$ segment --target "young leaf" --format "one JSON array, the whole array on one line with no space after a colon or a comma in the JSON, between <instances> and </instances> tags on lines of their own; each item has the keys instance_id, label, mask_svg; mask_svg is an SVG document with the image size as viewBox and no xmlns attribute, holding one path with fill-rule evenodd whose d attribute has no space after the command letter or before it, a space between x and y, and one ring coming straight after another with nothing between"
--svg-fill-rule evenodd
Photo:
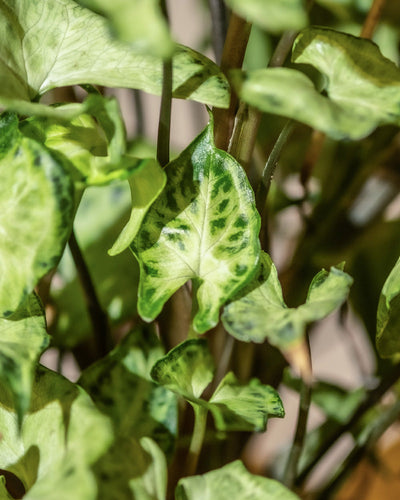
<instances>
[{"instance_id":1,"label":"young leaf","mask_svg":"<svg viewBox=\"0 0 400 500\"><path fill-rule=\"evenodd\" d=\"M2 438L0 442L0 469L10 471L19 478L27 492L23 499L34 500L53 500L55 491L60 499L94 500L98 497L94 476L90 468L109 446L113 436L109 421L95 407L85 392L59 375L41 367L36 372L32 393L30 409L24 418L20 433L17 427L17 416L12 404L8 399L6 387L1 382L0 393L0 426L2 430Z\"/></svg>"},{"instance_id":2,"label":"young leaf","mask_svg":"<svg viewBox=\"0 0 400 500\"><path fill-rule=\"evenodd\" d=\"M306 303L296 308L288 308L284 302L280 285L275 267L267 254L262 253L260 267L258 275L238 297L225 307L222 317L223 323L228 332L236 338L243 341L261 343L267 339L272 344L283 350L291 348L301 342L307 324L322 319L333 311L344 302L348 294L352 281L351 277L338 268L332 267L329 273L323 270L315 276L310 286Z\"/></svg>"},{"instance_id":3,"label":"young leaf","mask_svg":"<svg viewBox=\"0 0 400 500\"><path fill-rule=\"evenodd\" d=\"M0 198L0 229L2 235L0 245L0 317L9 317L29 295L39 279L55 266L61 256L70 233L74 208L73 187L70 179L61 163L54 158L45 147L33 140L22 136L18 129L17 116L7 113L0 116L0 183L2 187Z\"/></svg>"},{"instance_id":4,"label":"young leaf","mask_svg":"<svg viewBox=\"0 0 400 500\"><path fill-rule=\"evenodd\" d=\"M240 460L237 460L221 468L202 475L194 476L186 478L180 480L177 487L175 496L176 500L202 500L206 498L224 500L299 500L299 497L277 481L249 473Z\"/></svg>"},{"instance_id":5,"label":"young leaf","mask_svg":"<svg viewBox=\"0 0 400 500\"><path fill-rule=\"evenodd\" d=\"M258 70L245 74L235 71L232 76L235 89L243 100L263 111L289 117L307 124L336 139L360 139L368 135L379 125L390 124L400 125L400 71L394 63L384 57L373 42L325 28L307 28L300 33L295 42L292 57L293 62L312 65L323 74L327 97L320 94L307 76L294 69L284 68L273 68Z\"/></svg>"},{"instance_id":6,"label":"young leaf","mask_svg":"<svg viewBox=\"0 0 400 500\"><path fill-rule=\"evenodd\" d=\"M0 318L0 379L6 382L14 397L14 404L20 422L29 405L30 401L34 369L39 357L49 344L49 337L46 331L44 312L37 295L31 294L23 305L8 319Z\"/></svg>"},{"instance_id":7,"label":"young leaf","mask_svg":"<svg viewBox=\"0 0 400 500\"><path fill-rule=\"evenodd\" d=\"M377 314L376 344L380 356L384 358L388 358L400 353L400 336L399 332L400 324L400 258L396 263L385 282L380 295Z\"/></svg>"},{"instance_id":8,"label":"young leaf","mask_svg":"<svg viewBox=\"0 0 400 500\"><path fill-rule=\"evenodd\" d=\"M176 431L177 417L176 396L169 391L153 382L150 377L150 370L158 358L162 357L163 351L152 327L146 326L131 333L108 355L84 371L78 383L92 396L95 403L100 410L111 418L116 435L125 438L134 438L139 439L144 436L154 439L166 453L170 454L173 448Z\"/></svg>"},{"instance_id":9,"label":"young leaf","mask_svg":"<svg viewBox=\"0 0 400 500\"><path fill-rule=\"evenodd\" d=\"M246 18L251 22L270 32L277 33L287 30L298 30L307 25L307 15L304 6L303 0L282 0L278 2L275 0L246 0L245 2L241 0L226 0L227 5L241 16Z\"/></svg>"},{"instance_id":10,"label":"young leaf","mask_svg":"<svg viewBox=\"0 0 400 500\"><path fill-rule=\"evenodd\" d=\"M265 431L267 424L268 416L279 417L284 417L284 411L280 397L276 390L269 386L263 384L257 379L252 379L248 384L244 385L240 384L233 373L231 372L226 375L217 388L207 405L214 417L216 428L221 431L247 431L256 432Z\"/></svg>"},{"instance_id":11,"label":"young leaf","mask_svg":"<svg viewBox=\"0 0 400 500\"><path fill-rule=\"evenodd\" d=\"M43 2L33 2L29 0L16 0L10 5L0 1L1 24L0 29L0 73L2 77L2 85L0 91L0 104L14 106L23 100L29 101L55 87L86 83L114 87L124 87L140 89L150 93L161 94L162 84L162 59L157 57L137 52L127 44L114 39L110 33L105 19L87 9L80 7L74 0L47 0ZM179 46L173 56L173 89L174 97L199 101L212 106L229 107L229 86L225 77L218 67L206 57L188 48ZM31 104L30 111L34 111Z\"/></svg>"},{"instance_id":12,"label":"young leaf","mask_svg":"<svg viewBox=\"0 0 400 500\"><path fill-rule=\"evenodd\" d=\"M254 196L244 172L236 160L226 153L216 148L213 142L213 128L211 122L186 150L166 167L167 183L163 192L149 209L137 236L131 246L141 268L141 276L139 285L138 310L143 319L150 322L158 315L167 299L188 280L193 280L198 308L193 321L194 329L201 334L217 324L220 307L253 276L259 256L259 235L260 219L254 204Z\"/></svg>"},{"instance_id":13,"label":"young leaf","mask_svg":"<svg viewBox=\"0 0 400 500\"><path fill-rule=\"evenodd\" d=\"M212 380L214 373L214 365L212 357L207 346L207 342L203 339L190 339L183 342L174 348L162 358L158 360L151 370L151 376L157 383L166 387L190 401L197 401L205 389Z\"/></svg>"},{"instance_id":14,"label":"young leaf","mask_svg":"<svg viewBox=\"0 0 400 500\"><path fill-rule=\"evenodd\" d=\"M157 0L148 0L144 2L140 0L119 0L110 2L109 0L78 0L78 3L96 12L105 16L109 21L115 35L122 41L130 43L133 49L139 53L150 54L159 57L169 57L173 54L174 44L169 33L167 23L161 11L159 1Z\"/></svg>"}]
</instances>

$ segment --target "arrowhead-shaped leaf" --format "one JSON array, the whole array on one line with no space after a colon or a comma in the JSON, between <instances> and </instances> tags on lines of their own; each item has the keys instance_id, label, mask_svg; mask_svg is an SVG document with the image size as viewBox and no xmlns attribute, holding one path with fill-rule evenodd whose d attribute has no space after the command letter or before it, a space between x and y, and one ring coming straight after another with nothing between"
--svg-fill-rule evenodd
<instances>
[{"instance_id":1,"label":"arrowhead-shaped leaf","mask_svg":"<svg viewBox=\"0 0 400 500\"><path fill-rule=\"evenodd\" d=\"M79 500L95 500L97 496L96 482L90 467L107 449L113 437L109 421L97 410L87 394L81 389L55 373L40 367L37 371L33 387L30 409L23 419L21 431L17 428L17 416L12 404L8 399L6 387L1 383L0 398L0 424L2 435L0 443L0 468L11 472L19 478L27 492L23 499L34 500L49 500L55 497L65 500L73 498Z\"/></svg>"},{"instance_id":2,"label":"arrowhead-shaped leaf","mask_svg":"<svg viewBox=\"0 0 400 500\"><path fill-rule=\"evenodd\" d=\"M74 208L73 187L70 178L61 163L54 158L45 147L33 140L22 136L18 129L18 121L16 116L11 114L3 114L0 118L0 183L2 187L0 198L0 316L7 317L13 313L31 292L39 279L55 266L61 256L70 233Z\"/></svg>"},{"instance_id":3,"label":"arrowhead-shaped leaf","mask_svg":"<svg viewBox=\"0 0 400 500\"><path fill-rule=\"evenodd\" d=\"M400 125L400 69L391 61L385 58L373 42L350 35L325 28L309 28L302 31L295 41L292 57L293 62L312 65L323 74L327 97L320 94L306 75L294 69L284 68L272 68L253 71L246 74L236 71L233 75L234 87L243 100L263 111L289 117L322 131L336 139L360 139L368 135L379 125L390 124Z\"/></svg>"},{"instance_id":4,"label":"arrowhead-shaped leaf","mask_svg":"<svg viewBox=\"0 0 400 500\"><path fill-rule=\"evenodd\" d=\"M393 356L400 353L400 259L399 259L386 280L380 295L377 314L377 324L376 343L378 351L381 357L386 358Z\"/></svg>"},{"instance_id":5,"label":"arrowhead-shaped leaf","mask_svg":"<svg viewBox=\"0 0 400 500\"><path fill-rule=\"evenodd\" d=\"M323 270L315 276L310 286L306 303L296 308L288 308L282 299L282 293L276 270L269 256L263 252L259 272L253 281L241 292L239 297L225 307L222 317L223 324L230 334L242 341L262 343L267 339L272 344L283 350L291 348L302 340L306 325L323 318L332 312L346 300L352 281L351 277L338 268L332 267L330 272Z\"/></svg>"},{"instance_id":6,"label":"arrowhead-shaped leaf","mask_svg":"<svg viewBox=\"0 0 400 500\"><path fill-rule=\"evenodd\" d=\"M21 101L29 101L55 87L79 84L96 84L111 87L124 87L140 89L150 93L161 94L162 84L162 59L135 51L127 44L114 39L110 33L106 19L80 6L74 0L47 0L39 3L28 0L15 0L11 3L0 0L1 23L0 28L0 73L2 84L0 91L0 105L18 107L23 112ZM196 100L212 106L229 107L229 86L225 77L218 67L206 57L188 48L178 46L173 57L173 87L174 97ZM28 104L25 114L34 113L34 104Z\"/></svg>"},{"instance_id":7,"label":"arrowhead-shaped leaf","mask_svg":"<svg viewBox=\"0 0 400 500\"><path fill-rule=\"evenodd\" d=\"M146 326L131 333L107 356L91 366L83 372L79 382L91 396L98 408L111 419L117 435L123 437L132 437L139 439L145 436L156 440L165 452L171 454L176 433L177 415L176 396L169 391L153 382L150 377L150 370L158 358L163 355L163 350L152 327Z\"/></svg>"},{"instance_id":8,"label":"arrowhead-shaped leaf","mask_svg":"<svg viewBox=\"0 0 400 500\"><path fill-rule=\"evenodd\" d=\"M281 0L277 2L276 0L226 0L226 4L234 11L251 22L270 32L277 33L287 30L298 30L307 25L307 14L302 0Z\"/></svg>"},{"instance_id":9,"label":"arrowhead-shaped leaf","mask_svg":"<svg viewBox=\"0 0 400 500\"><path fill-rule=\"evenodd\" d=\"M138 302L138 310L143 319L150 322L158 315L167 299L180 287L190 279L194 285L198 309L193 320L194 329L201 334L217 324L220 307L253 276L259 256L259 235L260 219L254 204L254 196L244 172L236 160L226 153L216 148L213 142L213 128L211 122L206 128L180 156L166 166L167 182L164 190L147 212L140 230L131 247L139 262L141 269Z\"/></svg>"},{"instance_id":10,"label":"arrowhead-shaped leaf","mask_svg":"<svg viewBox=\"0 0 400 500\"><path fill-rule=\"evenodd\" d=\"M0 380L6 382L14 397L14 403L20 422L29 405L35 366L40 356L49 343L49 337L46 331L44 312L38 297L33 294L27 297L27 301L8 319L0 318Z\"/></svg>"},{"instance_id":11,"label":"arrowhead-shaped leaf","mask_svg":"<svg viewBox=\"0 0 400 500\"><path fill-rule=\"evenodd\" d=\"M263 384L257 379L252 379L248 384L244 385L239 383L234 374L231 372L226 375L217 388L210 400L207 406L213 415L216 427L219 431L249 431L254 432L265 431L269 416L276 417L284 417L284 411L282 402L276 390L269 386Z\"/></svg>"},{"instance_id":12,"label":"arrowhead-shaped leaf","mask_svg":"<svg viewBox=\"0 0 400 500\"><path fill-rule=\"evenodd\" d=\"M194 476L182 479L179 482L176 491L176 500L201 500L205 499L232 500L299 500L299 497L277 481L249 473L240 460L237 460L219 469L207 473L203 475Z\"/></svg>"},{"instance_id":13,"label":"arrowhead-shaped leaf","mask_svg":"<svg viewBox=\"0 0 400 500\"><path fill-rule=\"evenodd\" d=\"M139 53L141 52L160 57L168 57L173 54L174 44L169 33L167 23L160 8L160 4L158 0L147 0L144 2L140 0L115 0L111 2L110 0L78 0L78 3L96 12L105 16L109 21L114 34L121 40L130 43L133 49Z\"/></svg>"}]
</instances>

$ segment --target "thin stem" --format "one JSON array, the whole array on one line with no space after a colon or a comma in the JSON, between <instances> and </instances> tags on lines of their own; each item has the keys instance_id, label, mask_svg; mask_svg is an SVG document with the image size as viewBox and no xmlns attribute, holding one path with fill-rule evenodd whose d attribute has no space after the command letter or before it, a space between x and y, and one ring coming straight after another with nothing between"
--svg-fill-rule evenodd
<instances>
[{"instance_id":1,"label":"thin stem","mask_svg":"<svg viewBox=\"0 0 400 500\"><path fill-rule=\"evenodd\" d=\"M186 468L186 476L194 475L196 472L198 462L204 439L206 427L207 417L207 409L201 406L197 405L193 405L194 412L195 416L193 433L190 445L187 463Z\"/></svg>"},{"instance_id":2,"label":"thin stem","mask_svg":"<svg viewBox=\"0 0 400 500\"><path fill-rule=\"evenodd\" d=\"M378 24L381 16L381 14L387 0L374 0L367 17L364 23L360 36L364 38L371 39Z\"/></svg>"},{"instance_id":3,"label":"thin stem","mask_svg":"<svg viewBox=\"0 0 400 500\"><path fill-rule=\"evenodd\" d=\"M92 326L93 331L97 346L98 356L101 357L107 354L111 347L112 343L107 314L103 310L99 300L88 268L75 236L74 230L72 232L69 241L69 246L78 274L79 280L83 290L85 300Z\"/></svg>"},{"instance_id":4,"label":"thin stem","mask_svg":"<svg viewBox=\"0 0 400 500\"><path fill-rule=\"evenodd\" d=\"M170 134L171 120L172 98L172 59L168 58L163 64L163 76L162 91L157 143L157 159L161 166L165 166L169 161L170 153Z\"/></svg>"},{"instance_id":5,"label":"thin stem","mask_svg":"<svg viewBox=\"0 0 400 500\"><path fill-rule=\"evenodd\" d=\"M132 93L135 108L136 126L136 135L142 138L145 134L145 119L143 109L142 97L139 90L133 88Z\"/></svg>"},{"instance_id":6,"label":"thin stem","mask_svg":"<svg viewBox=\"0 0 400 500\"><path fill-rule=\"evenodd\" d=\"M298 469L299 460L304 446L307 428L307 423L311 400L311 394L312 392L311 385L302 380L301 379L300 398L298 416L295 435L286 466L284 475L283 482L288 488L292 488L294 484Z\"/></svg>"},{"instance_id":7,"label":"thin stem","mask_svg":"<svg viewBox=\"0 0 400 500\"><path fill-rule=\"evenodd\" d=\"M221 61L223 49L227 31L227 23L226 8L223 0L208 0L211 17L212 39L213 48L217 65Z\"/></svg>"}]
</instances>

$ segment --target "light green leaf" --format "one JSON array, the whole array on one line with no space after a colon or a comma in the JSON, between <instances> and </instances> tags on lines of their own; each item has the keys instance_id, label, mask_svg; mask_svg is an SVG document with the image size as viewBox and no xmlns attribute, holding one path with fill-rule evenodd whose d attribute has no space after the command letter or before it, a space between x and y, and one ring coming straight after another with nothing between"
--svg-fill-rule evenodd
<instances>
[{"instance_id":1,"label":"light green leaf","mask_svg":"<svg viewBox=\"0 0 400 500\"><path fill-rule=\"evenodd\" d=\"M386 280L381 292L379 300L377 316L376 343L378 351L381 357L388 358L400 353L400 260L399 258Z\"/></svg>"},{"instance_id":2,"label":"light green leaf","mask_svg":"<svg viewBox=\"0 0 400 500\"><path fill-rule=\"evenodd\" d=\"M8 398L5 386L1 383L0 398L0 425L2 432L2 438L0 442L0 468L11 472L21 480L27 492L23 499L34 500L47 500L54 499L54 495L63 500L75 499L80 500L95 500L97 491L95 479L89 467L96 462L109 446L113 436L110 424L107 418L101 415L85 392L59 375L43 368L39 367L36 373L30 408L23 420L20 433L17 427L17 416L12 404Z\"/></svg>"},{"instance_id":3,"label":"light green leaf","mask_svg":"<svg viewBox=\"0 0 400 500\"><path fill-rule=\"evenodd\" d=\"M159 1L157 0L115 0L111 2L108 0L78 0L78 3L98 13L103 15L109 20L114 33L120 40L130 43L133 49L139 53L141 52L150 54L160 57L169 57L173 54L174 44L170 35L166 21L161 11Z\"/></svg>"},{"instance_id":4,"label":"light green leaf","mask_svg":"<svg viewBox=\"0 0 400 500\"><path fill-rule=\"evenodd\" d=\"M124 87L140 89L150 93L161 94L162 84L162 59L136 52L127 44L114 39L110 33L105 19L87 9L80 7L74 0L47 0L43 2L33 2L29 0L15 0L11 3L0 0L0 11L2 22L0 28L0 73L2 84L0 91L0 105L12 104L14 110L18 101L29 101L56 87L80 84L96 84L111 87ZM225 77L217 65L204 56L188 48L178 46L173 57L173 87L174 97L196 100L212 106L229 107L229 86Z\"/></svg>"},{"instance_id":5,"label":"light green leaf","mask_svg":"<svg viewBox=\"0 0 400 500\"><path fill-rule=\"evenodd\" d=\"M307 124L325 133L335 139L360 139L368 135L379 125L390 124L400 125L400 69L391 61L385 58L373 42L325 28L310 28L302 31L295 41L292 58L295 63L310 64L323 74L327 97L318 92L309 78L295 69L283 68L273 68L258 70L245 74L235 71L233 75L233 83L236 90L243 100L263 111L289 117Z\"/></svg>"},{"instance_id":6,"label":"light green leaf","mask_svg":"<svg viewBox=\"0 0 400 500\"><path fill-rule=\"evenodd\" d=\"M225 307L222 317L223 323L228 332L241 341L262 343L267 339L272 344L283 350L290 348L299 343L303 338L306 325L312 322L322 319L332 312L346 300L352 281L351 277L338 268L332 267L330 272L323 270L314 277L309 289L306 303L296 308L288 308L282 299L282 293L275 266L267 254L262 253L259 273L246 289L242 291L238 297Z\"/></svg>"},{"instance_id":7,"label":"light green leaf","mask_svg":"<svg viewBox=\"0 0 400 500\"><path fill-rule=\"evenodd\" d=\"M139 438L146 436L156 440L163 450L170 455L173 448L177 422L177 408L175 395L163 387L155 384L150 377L150 370L158 358L163 355L163 350L152 327L146 326L131 333L108 355L85 370L80 378L79 383L90 395L99 409L111 418L117 436Z\"/></svg>"},{"instance_id":8,"label":"light green leaf","mask_svg":"<svg viewBox=\"0 0 400 500\"><path fill-rule=\"evenodd\" d=\"M160 194L165 186L166 182L166 176L156 160L142 161L141 166L135 170L133 174L129 179L132 198L132 209L129 221L125 226L110 250L109 254L113 256L118 254L128 248L138 232L144 217L151 205Z\"/></svg>"},{"instance_id":9,"label":"light green leaf","mask_svg":"<svg viewBox=\"0 0 400 500\"><path fill-rule=\"evenodd\" d=\"M20 422L24 413L29 408L34 368L40 356L49 343L49 337L46 331L46 325L43 308L37 296L33 294L27 297L27 301L8 319L0 318L0 379L6 382L14 397L14 403Z\"/></svg>"},{"instance_id":10,"label":"light green leaf","mask_svg":"<svg viewBox=\"0 0 400 500\"><path fill-rule=\"evenodd\" d=\"M194 476L182 479L179 482L176 491L176 500L200 500L209 499L228 500L297 500L300 498L277 481L249 473L240 460L237 460L221 468L202 475Z\"/></svg>"},{"instance_id":11,"label":"light green leaf","mask_svg":"<svg viewBox=\"0 0 400 500\"><path fill-rule=\"evenodd\" d=\"M138 302L138 310L143 319L150 322L158 315L167 299L180 287L189 280L193 282L198 308L193 320L194 330L203 333L217 324L221 306L253 276L259 256L259 245L258 234L261 220L254 204L254 196L245 174L238 162L228 154L216 148L213 141L213 128L211 122L186 150L166 167L167 183L164 190L147 212L140 230L131 247L141 266Z\"/></svg>"},{"instance_id":12,"label":"light green leaf","mask_svg":"<svg viewBox=\"0 0 400 500\"><path fill-rule=\"evenodd\" d=\"M207 342L203 339L190 339L181 343L170 351L154 365L151 371L151 377L159 384L164 386L188 400L197 402L197 400L212 380L215 368L212 357L207 346Z\"/></svg>"},{"instance_id":13,"label":"light green leaf","mask_svg":"<svg viewBox=\"0 0 400 500\"><path fill-rule=\"evenodd\" d=\"M5 113L0 118L0 183L2 187L0 198L0 316L8 317L13 313L32 291L38 280L56 265L62 254L71 229L74 205L72 183L63 166L49 153L47 149L35 141L22 136L18 129L17 116Z\"/></svg>"},{"instance_id":14,"label":"light green leaf","mask_svg":"<svg viewBox=\"0 0 400 500\"><path fill-rule=\"evenodd\" d=\"M252 379L245 385L239 383L234 374L231 372L226 375L217 388L207 405L214 417L216 428L221 431L249 431L254 432L265 431L267 424L268 416L279 417L284 417L284 411L280 397L276 390L269 386L263 384L257 379Z\"/></svg>"},{"instance_id":15,"label":"light green leaf","mask_svg":"<svg viewBox=\"0 0 400 500\"><path fill-rule=\"evenodd\" d=\"M274 0L225 0L226 4L235 12L249 21L273 33L278 33L287 30L298 30L306 26L308 22L303 0L282 0L278 1Z\"/></svg>"}]
</instances>

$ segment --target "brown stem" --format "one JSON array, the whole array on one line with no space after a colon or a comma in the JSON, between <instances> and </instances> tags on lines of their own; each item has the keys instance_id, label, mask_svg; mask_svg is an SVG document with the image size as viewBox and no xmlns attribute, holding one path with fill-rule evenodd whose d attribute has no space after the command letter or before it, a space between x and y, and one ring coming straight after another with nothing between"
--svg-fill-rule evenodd
<instances>
[{"instance_id":1,"label":"brown stem","mask_svg":"<svg viewBox=\"0 0 400 500\"><path fill-rule=\"evenodd\" d=\"M363 38L371 39L378 24L384 7L387 0L374 0L374 1L370 9L367 17L364 23L360 36Z\"/></svg>"}]
</instances>

